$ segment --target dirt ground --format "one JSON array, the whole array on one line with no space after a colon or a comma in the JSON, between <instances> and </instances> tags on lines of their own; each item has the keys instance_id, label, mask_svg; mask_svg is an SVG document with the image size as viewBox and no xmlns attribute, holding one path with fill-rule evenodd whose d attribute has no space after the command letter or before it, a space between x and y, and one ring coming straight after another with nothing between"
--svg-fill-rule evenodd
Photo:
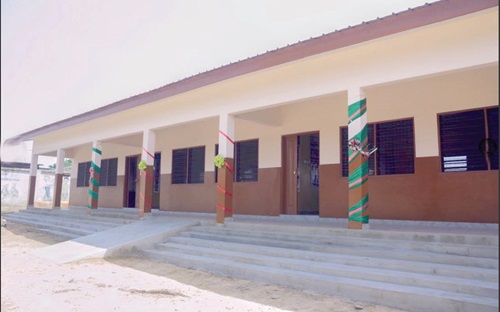
<instances>
[{"instance_id":1,"label":"dirt ground","mask_svg":"<svg viewBox=\"0 0 500 312\"><path fill-rule=\"evenodd\" d=\"M61 265L33 255L31 250L64 241L62 238L36 230L33 227L9 223L1 229L1 311L126 311L188 311L340 311L394 312L403 310L352 301L310 292L305 292L286 287L264 284L183 268L169 264L152 261L135 256L123 258L85 260Z\"/></svg>"}]
</instances>

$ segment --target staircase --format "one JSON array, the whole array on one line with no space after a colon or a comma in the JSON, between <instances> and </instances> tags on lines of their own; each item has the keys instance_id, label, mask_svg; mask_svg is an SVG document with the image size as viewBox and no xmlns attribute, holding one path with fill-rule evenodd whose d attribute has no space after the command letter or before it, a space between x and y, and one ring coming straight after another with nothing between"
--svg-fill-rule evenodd
<instances>
[{"instance_id":1,"label":"staircase","mask_svg":"<svg viewBox=\"0 0 500 312\"><path fill-rule=\"evenodd\" d=\"M137 219L137 215L127 213L113 212L110 208L92 211L92 215L88 215L86 209L74 209L76 208L64 209L36 208L29 207L29 208L16 212L3 214L3 218L9 223L15 223L33 226L42 231L70 239L88 235L103 231L122 225L133 222Z\"/></svg>"},{"instance_id":2,"label":"staircase","mask_svg":"<svg viewBox=\"0 0 500 312\"><path fill-rule=\"evenodd\" d=\"M195 226L148 249L143 250L144 255L152 260L169 262L180 266L273 284L279 284L305 290L312 290L320 293L339 296L354 300L409 310L426 312L459 311L481 312L486 311L498 311L498 235L481 235L369 230L351 230L322 226L305 226L251 222L229 222L218 226L214 222L204 221L199 226Z\"/></svg>"}]
</instances>

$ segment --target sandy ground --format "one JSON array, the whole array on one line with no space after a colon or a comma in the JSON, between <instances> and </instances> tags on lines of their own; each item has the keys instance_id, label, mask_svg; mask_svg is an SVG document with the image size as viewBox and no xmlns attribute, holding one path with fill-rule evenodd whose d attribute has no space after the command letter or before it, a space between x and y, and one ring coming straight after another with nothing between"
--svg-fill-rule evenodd
<instances>
[{"instance_id":1,"label":"sandy ground","mask_svg":"<svg viewBox=\"0 0 500 312\"><path fill-rule=\"evenodd\" d=\"M305 292L285 287L256 283L251 281L216 275L206 272L187 269L172 265L143 259L137 256L122 258L85 260L61 265L33 255L31 250L64 241L62 238L36 230L33 227L8 223L6 227L1 227L1 311L132 311L239 311L347 311L394 312L403 310L352 301L310 292Z\"/></svg>"}]
</instances>

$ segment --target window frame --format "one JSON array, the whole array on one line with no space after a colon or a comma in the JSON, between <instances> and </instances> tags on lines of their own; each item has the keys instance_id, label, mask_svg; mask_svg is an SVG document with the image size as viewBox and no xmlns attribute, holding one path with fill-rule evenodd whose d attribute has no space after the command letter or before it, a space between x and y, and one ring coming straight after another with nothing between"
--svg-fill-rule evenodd
<instances>
[{"instance_id":1,"label":"window frame","mask_svg":"<svg viewBox=\"0 0 500 312\"><path fill-rule=\"evenodd\" d=\"M235 142L233 146L234 150L233 149L234 161L234 167L233 182L237 183L244 182L258 182L258 171L259 167L258 166L258 139L251 139L249 140L239 141L235 141ZM239 143L245 142L249 142L250 141L257 141L257 169L256 180L248 181L236 181L237 173L237 160L236 145ZM218 183L218 170L219 170L214 164L214 170L215 174L214 183ZM215 156L218 154L219 150L219 145L217 142L215 145Z\"/></svg>"},{"instance_id":2,"label":"window frame","mask_svg":"<svg viewBox=\"0 0 500 312\"><path fill-rule=\"evenodd\" d=\"M155 152L154 156L153 165L153 193L160 193L161 187L161 152Z\"/></svg>"},{"instance_id":3,"label":"window frame","mask_svg":"<svg viewBox=\"0 0 500 312\"><path fill-rule=\"evenodd\" d=\"M118 157L113 158L101 159L101 169L106 165L106 170L105 174L101 171L100 179L99 183L99 187L103 187L110 186L117 187L117 176L118 176L117 172L118 166ZM89 182L90 176L89 168L90 169L92 161L82 162L78 163L77 178L77 187L88 187L90 186ZM115 183L109 183L110 178L109 169L109 164L111 160L116 160L116 168L114 168L115 175L113 175L111 180ZM83 185L81 185L80 176L80 166L84 165L85 167ZM105 179L102 178L105 176Z\"/></svg>"},{"instance_id":4,"label":"window frame","mask_svg":"<svg viewBox=\"0 0 500 312\"><path fill-rule=\"evenodd\" d=\"M237 183L254 182L258 182L259 180L259 173L258 175L259 167L259 139L257 138L255 139L251 139L239 141L235 141L234 148L234 170L233 181ZM256 142L257 146L256 149L257 153L255 178L250 180L243 180L239 179L238 164L240 156L237 151L238 151L238 147L237 149L238 144L246 143L250 143L251 142Z\"/></svg>"},{"instance_id":5,"label":"window frame","mask_svg":"<svg viewBox=\"0 0 500 312\"><path fill-rule=\"evenodd\" d=\"M205 184L205 170L206 150L206 146L202 146L197 146L185 148L176 149L172 149L172 163L171 176L170 183L175 185L190 184ZM202 166L202 173L199 180L192 180L192 176L190 174L190 167L193 165L190 165L191 154L195 149L199 149L203 147L203 156L201 164ZM176 167L174 161L175 161L174 157L174 153L178 151L185 151L186 153L185 165L183 169L183 182L177 182L179 181L174 182L174 168Z\"/></svg>"},{"instance_id":6,"label":"window frame","mask_svg":"<svg viewBox=\"0 0 500 312\"><path fill-rule=\"evenodd\" d=\"M464 113L478 111L482 111L483 120L484 128L485 138L490 138L488 118L488 110L492 109L499 108L498 106L488 106L484 107L481 107L450 111L445 112L441 112L436 115L437 130L438 142L439 153L440 169L440 174L463 174L469 172L486 172L498 170L499 169L491 169L491 162L486 162L486 169L474 170L452 171L444 171L443 154L441 132L441 126L440 117L444 115L448 115ZM496 142L498 147L499 142Z\"/></svg>"},{"instance_id":7,"label":"window frame","mask_svg":"<svg viewBox=\"0 0 500 312\"><path fill-rule=\"evenodd\" d=\"M413 144L412 149L413 159L412 157L413 165L413 172L409 173L380 174L378 172L378 151L371 155L370 158L374 157L373 158L373 174L370 174L370 177L392 176L405 175L414 175L416 166L416 153L415 130L415 124L414 117L403 118L367 123L367 127L373 127L372 133L373 139L373 146L369 146L370 148L374 147L378 147L377 140L377 125L397 122L404 121L411 121L412 136L412 140ZM342 146L342 129L346 129L348 132L348 126L342 126L339 128L340 154L340 164L341 166L340 171L340 175L342 178L346 178L349 176L348 171L348 164L347 167L347 175L344 175L344 169L343 171L344 163L343 151L342 149L347 147Z\"/></svg>"}]
</instances>

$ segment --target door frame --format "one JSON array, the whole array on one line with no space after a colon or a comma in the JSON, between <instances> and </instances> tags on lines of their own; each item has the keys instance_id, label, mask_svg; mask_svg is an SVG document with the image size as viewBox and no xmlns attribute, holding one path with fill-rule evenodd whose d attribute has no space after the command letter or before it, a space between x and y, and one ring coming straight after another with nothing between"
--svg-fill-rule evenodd
<instances>
[{"instance_id":1,"label":"door frame","mask_svg":"<svg viewBox=\"0 0 500 312\"><path fill-rule=\"evenodd\" d=\"M307 135L318 134L318 138L320 135L320 130L311 131L282 135L281 157L282 159L281 168L282 172L281 195L281 201L280 214L294 215L298 215L298 195L297 188L298 184L297 173L299 169L298 166L298 137L302 135Z\"/></svg>"},{"instance_id":2,"label":"door frame","mask_svg":"<svg viewBox=\"0 0 500 312\"><path fill-rule=\"evenodd\" d=\"M132 208L137 208L135 202L137 201L136 197L132 207L129 206L129 191L128 187L129 183L129 179L131 179L131 174L130 170L129 165L130 160L134 158L136 159L136 165L137 165L140 157L140 154L135 155L130 155L125 157L125 174L124 178L123 195L123 207ZM135 173L133 173L135 176L136 181L138 176L137 168ZM138 186L136 182L135 185L135 191L137 197L137 188Z\"/></svg>"}]
</instances>

